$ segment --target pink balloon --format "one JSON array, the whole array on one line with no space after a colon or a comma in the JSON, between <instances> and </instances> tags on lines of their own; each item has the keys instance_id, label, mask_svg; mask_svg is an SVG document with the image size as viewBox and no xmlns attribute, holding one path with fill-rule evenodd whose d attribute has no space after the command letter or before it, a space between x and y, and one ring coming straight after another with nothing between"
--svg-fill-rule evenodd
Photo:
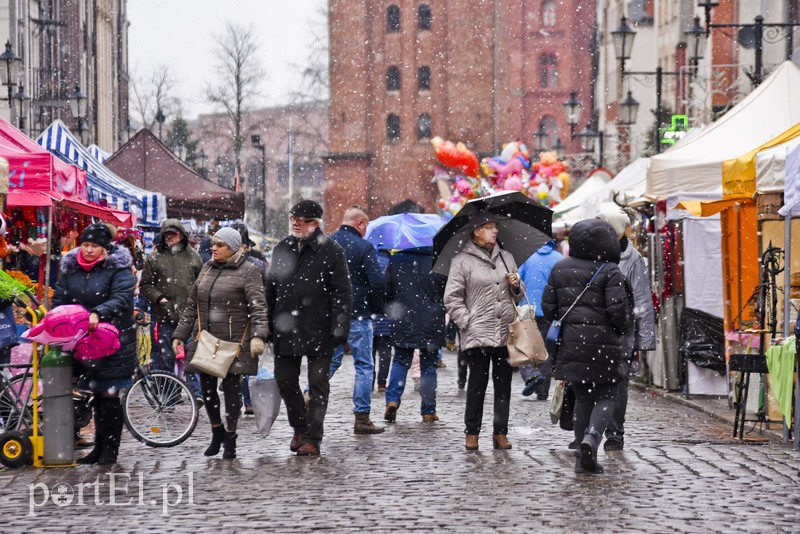
<instances>
[{"instance_id":1,"label":"pink balloon","mask_svg":"<svg viewBox=\"0 0 800 534\"><path fill-rule=\"evenodd\" d=\"M63 346L64 350L71 350L77 342L88 330L89 312L81 305L63 305L50 310L40 323L22 334L23 338L42 344L57 345Z\"/></svg>"},{"instance_id":2,"label":"pink balloon","mask_svg":"<svg viewBox=\"0 0 800 534\"><path fill-rule=\"evenodd\" d=\"M518 176L513 176L504 181L503 189L507 190L520 191L524 188L521 180Z\"/></svg>"}]
</instances>

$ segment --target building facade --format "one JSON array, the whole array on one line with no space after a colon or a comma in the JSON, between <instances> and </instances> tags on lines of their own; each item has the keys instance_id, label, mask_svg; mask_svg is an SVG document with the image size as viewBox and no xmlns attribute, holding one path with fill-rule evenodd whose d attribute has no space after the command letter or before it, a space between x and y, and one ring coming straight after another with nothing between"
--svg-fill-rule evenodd
<instances>
[{"instance_id":1,"label":"building facade","mask_svg":"<svg viewBox=\"0 0 800 534\"><path fill-rule=\"evenodd\" d=\"M429 140L434 136L464 143L481 157L498 153L503 143L521 139L535 154L540 126L546 133L541 145L551 147L560 139L569 152L581 146L567 125L563 105L573 90L587 109L594 109L592 85L596 72L596 11L594 2L579 0L451 0L440 2L413 0L330 0L329 5L330 61L330 143L325 169L325 205L327 224L338 224L344 209L353 204L363 205L373 217L384 214L390 206L409 198L433 212L438 192L432 181L437 162ZM573 131L578 132L593 119L586 111Z\"/></svg>"},{"instance_id":2,"label":"building facade","mask_svg":"<svg viewBox=\"0 0 800 534\"><path fill-rule=\"evenodd\" d=\"M128 103L127 0L0 0L0 37L20 59L18 75L10 80L12 95L10 105L0 105L0 113L26 133L34 138L55 119L61 119L76 133L81 132L84 144L94 143L112 153L127 137ZM81 118L72 115L69 103L81 95Z\"/></svg>"}]
</instances>

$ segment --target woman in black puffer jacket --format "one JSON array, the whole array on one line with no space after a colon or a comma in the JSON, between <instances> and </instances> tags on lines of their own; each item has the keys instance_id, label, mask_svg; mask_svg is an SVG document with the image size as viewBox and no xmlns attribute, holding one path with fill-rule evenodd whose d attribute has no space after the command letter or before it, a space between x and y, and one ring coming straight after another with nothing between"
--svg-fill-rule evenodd
<instances>
[{"instance_id":1,"label":"woman in black puffer jacket","mask_svg":"<svg viewBox=\"0 0 800 534\"><path fill-rule=\"evenodd\" d=\"M61 272L52 301L52 307L67 304L80 304L90 311L89 331L94 330L99 322L111 322L120 332L120 349L112 355L84 363L79 370L82 376L77 387L94 392L95 443L94 449L86 456L77 460L79 464L99 464L104 465L116 463L123 423L122 410L119 397L119 390L129 387L136 363L136 338L133 297L135 281L132 269L132 258L127 248L114 246L112 230L104 224L99 223L88 226L81 235L79 247L68 252L61 261Z\"/></svg>"},{"instance_id":2,"label":"woman in black puffer jacket","mask_svg":"<svg viewBox=\"0 0 800 534\"><path fill-rule=\"evenodd\" d=\"M576 397L574 416L575 442L580 444L577 453L576 472L602 472L602 468L596 461L596 452L614 410L616 395L616 384L622 377L622 347L621 338L628 326L631 306L623 277L617 265L620 257L620 246L613 228L604 221L594 219L581 221L574 226L570 234L570 256L558 262L551 273L542 298L542 310L547 321L561 319L586 286L599 267L604 266L593 283L563 320L561 339L553 359L555 378L572 383Z\"/></svg>"}]
</instances>

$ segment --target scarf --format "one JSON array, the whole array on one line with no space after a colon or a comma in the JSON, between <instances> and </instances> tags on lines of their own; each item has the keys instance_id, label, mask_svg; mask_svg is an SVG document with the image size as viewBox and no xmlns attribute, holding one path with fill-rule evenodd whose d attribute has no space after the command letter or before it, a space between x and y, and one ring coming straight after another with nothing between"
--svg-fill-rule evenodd
<instances>
[{"instance_id":1,"label":"scarf","mask_svg":"<svg viewBox=\"0 0 800 534\"><path fill-rule=\"evenodd\" d=\"M92 262L88 262L83 256L82 251L79 251L77 255L77 262L79 266L87 272L91 271L94 267L102 261L106 259L106 255L105 254L99 258Z\"/></svg>"}]
</instances>

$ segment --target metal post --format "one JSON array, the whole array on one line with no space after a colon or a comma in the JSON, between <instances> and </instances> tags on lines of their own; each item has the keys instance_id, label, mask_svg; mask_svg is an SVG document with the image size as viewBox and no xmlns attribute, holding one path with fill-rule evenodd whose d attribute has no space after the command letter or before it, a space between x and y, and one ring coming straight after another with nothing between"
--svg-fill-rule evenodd
<instances>
[{"instance_id":1,"label":"metal post","mask_svg":"<svg viewBox=\"0 0 800 534\"><path fill-rule=\"evenodd\" d=\"M662 125L662 92L663 70L660 66L656 68L656 130L654 138L655 146L655 150L657 154L662 152L661 151L660 130Z\"/></svg>"},{"instance_id":2,"label":"metal post","mask_svg":"<svg viewBox=\"0 0 800 534\"><path fill-rule=\"evenodd\" d=\"M288 209L290 210L293 205L294 188L293 185L293 150L292 141L293 143L291 120L290 125L287 150L288 154L287 160L288 166ZM289 232L291 235L291 222L289 222Z\"/></svg>"},{"instance_id":3,"label":"metal post","mask_svg":"<svg viewBox=\"0 0 800 534\"><path fill-rule=\"evenodd\" d=\"M264 237L266 237L267 229L267 219L266 221L267 213L266 203L267 189L266 164L265 146L262 146L261 150L262 152L262 188L263 192L262 199L262 232Z\"/></svg>"},{"instance_id":4,"label":"metal post","mask_svg":"<svg viewBox=\"0 0 800 534\"><path fill-rule=\"evenodd\" d=\"M598 131L599 143L599 150L598 167L604 167L604 139L605 135L603 131Z\"/></svg>"},{"instance_id":5,"label":"metal post","mask_svg":"<svg viewBox=\"0 0 800 534\"><path fill-rule=\"evenodd\" d=\"M762 67L763 45L763 16L757 15L755 18L754 34L755 42L755 70L753 78L753 85L756 87L760 85L762 81Z\"/></svg>"}]
</instances>

